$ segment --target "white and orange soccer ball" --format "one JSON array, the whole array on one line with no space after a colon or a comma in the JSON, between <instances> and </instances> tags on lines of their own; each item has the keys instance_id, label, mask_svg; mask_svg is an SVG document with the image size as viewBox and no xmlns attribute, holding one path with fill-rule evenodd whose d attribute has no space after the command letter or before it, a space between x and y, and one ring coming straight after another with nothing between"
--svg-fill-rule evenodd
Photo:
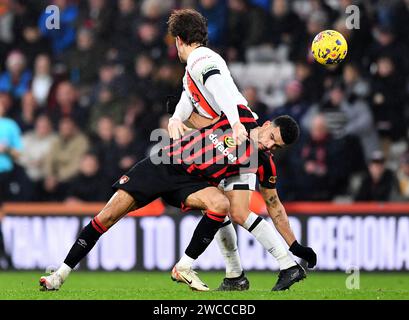
<instances>
[{"instance_id":1,"label":"white and orange soccer ball","mask_svg":"<svg viewBox=\"0 0 409 320\"><path fill-rule=\"evenodd\" d=\"M337 64L343 61L347 54L348 49L348 45L346 40L340 32L333 30L325 30L316 35L312 42L311 49L313 55L315 60L319 63L323 65L330 65Z\"/></svg>"}]
</instances>

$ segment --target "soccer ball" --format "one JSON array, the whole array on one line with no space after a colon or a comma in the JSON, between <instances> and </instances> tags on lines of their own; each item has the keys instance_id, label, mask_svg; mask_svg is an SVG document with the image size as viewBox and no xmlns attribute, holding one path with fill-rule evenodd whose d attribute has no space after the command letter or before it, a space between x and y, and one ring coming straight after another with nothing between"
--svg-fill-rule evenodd
<instances>
[{"instance_id":1,"label":"soccer ball","mask_svg":"<svg viewBox=\"0 0 409 320\"><path fill-rule=\"evenodd\" d=\"M314 59L318 62L323 65L330 65L337 64L341 62L346 58L348 46L346 41L342 34L334 30L325 30L316 35L313 40L311 48Z\"/></svg>"}]
</instances>

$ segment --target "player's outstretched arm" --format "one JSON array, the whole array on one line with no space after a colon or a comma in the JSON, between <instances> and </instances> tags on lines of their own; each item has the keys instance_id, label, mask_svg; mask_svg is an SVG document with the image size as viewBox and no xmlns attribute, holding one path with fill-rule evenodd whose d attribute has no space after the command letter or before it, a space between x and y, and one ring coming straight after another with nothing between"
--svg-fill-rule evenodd
<instances>
[{"instance_id":1,"label":"player's outstretched arm","mask_svg":"<svg viewBox=\"0 0 409 320\"><path fill-rule=\"evenodd\" d=\"M186 131L191 130L183 122L189 118L193 111L193 106L189 100L185 91L183 91L180 99L176 106L175 110L172 116L169 120L168 127L169 137L175 139L179 139Z\"/></svg>"},{"instance_id":2,"label":"player's outstretched arm","mask_svg":"<svg viewBox=\"0 0 409 320\"><path fill-rule=\"evenodd\" d=\"M277 190L260 187L260 190L267 207L267 210L276 228L280 234L284 239L289 246L289 250L295 255L307 261L308 263L308 267L312 268L316 265L317 259L316 255L312 248L303 246L298 243L293 232L289 223L288 217L285 209L278 196Z\"/></svg>"},{"instance_id":3,"label":"player's outstretched arm","mask_svg":"<svg viewBox=\"0 0 409 320\"><path fill-rule=\"evenodd\" d=\"M239 145L246 140L248 135L247 131L244 126L240 121L237 105L234 104L235 99L223 81L221 75L216 73L212 75L206 79L205 86L213 96L216 101L220 107L221 111L225 114L233 130L233 137L238 145Z\"/></svg>"}]
</instances>

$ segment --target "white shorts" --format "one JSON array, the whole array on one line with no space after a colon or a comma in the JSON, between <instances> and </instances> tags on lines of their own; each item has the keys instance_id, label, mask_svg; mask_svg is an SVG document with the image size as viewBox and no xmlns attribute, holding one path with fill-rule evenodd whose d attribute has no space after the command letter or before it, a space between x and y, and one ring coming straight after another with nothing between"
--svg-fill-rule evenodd
<instances>
[{"instance_id":1,"label":"white shorts","mask_svg":"<svg viewBox=\"0 0 409 320\"><path fill-rule=\"evenodd\" d=\"M242 174L235 176L229 177L222 180L219 185L219 188L225 191L240 190L249 190L254 191L256 188L256 174L254 173L245 173L247 174Z\"/></svg>"}]
</instances>

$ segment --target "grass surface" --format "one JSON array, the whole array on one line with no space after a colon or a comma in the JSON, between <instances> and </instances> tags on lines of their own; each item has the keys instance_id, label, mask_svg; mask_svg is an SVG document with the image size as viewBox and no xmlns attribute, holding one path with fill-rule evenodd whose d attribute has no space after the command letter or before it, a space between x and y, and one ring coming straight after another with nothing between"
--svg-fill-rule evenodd
<instances>
[{"instance_id":1,"label":"grass surface","mask_svg":"<svg viewBox=\"0 0 409 320\"><path fill-rule=\"evenodd\" d=\"M247 276L250 281L250 290L245 292L193 292L185 285L172 282L170 278L170 273L154 272L74 272L59 291L49 292L40 292L38 282L41 273L33 272L0 272L0 300L42 299L61 300L95 300L99 299L114 300L120 299L153 300L166 300L170 299L183 300L254 300L267 300L271 299L290 300L316 299L321 300L356 300L366 299L377 300L402 299L409 300L409 273L360 273L360 290L346 290L345 282L348 275L344 273L330 273L310 272L305 280L294 285L291 289L284 292L270 292L277 278L277 273L263 272L248 272ZM217 288L224 275L222 272L200 272L199 276L212 289Z\"/></svg>"}]
</instances>

